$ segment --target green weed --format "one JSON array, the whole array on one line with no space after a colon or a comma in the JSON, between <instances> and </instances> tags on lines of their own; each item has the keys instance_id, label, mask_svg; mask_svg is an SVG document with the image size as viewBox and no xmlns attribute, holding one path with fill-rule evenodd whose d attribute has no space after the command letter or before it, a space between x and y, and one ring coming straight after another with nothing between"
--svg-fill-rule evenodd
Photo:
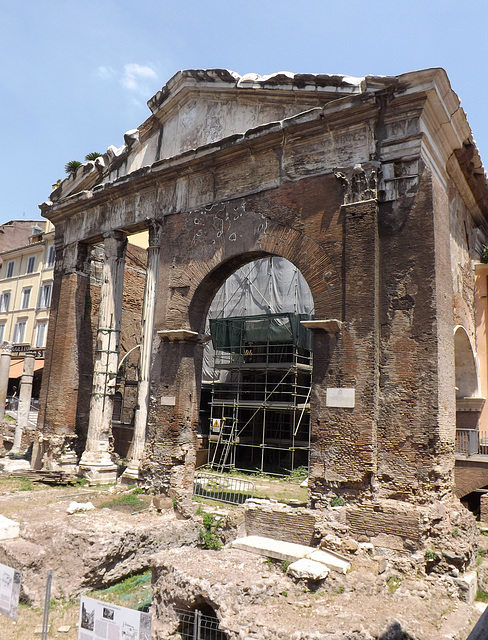
<instances>
[{"instance_id":1,"label":"green weed","mask_svg":"<svg viewBox=\"0 0 488 640\"><path fill-rule=\"evenodd\" d=\"M331 507L342 506L344 506L345 505L345 501L342 497L338 496L336 496L331 499L330 504Z\"/></svg>"},{"instance_id":2,"label":"green weed","mask_svg":"<svg viewBox=\"0 0 488 640\"><path fill-rule=\"evenodd\" d=\"M20 486L19 491L28 491L32 490L32 481L26 477L22 477L20 480Z\"/></svg>"},{"instance_id":3,"label":"green weed","mask_svg":"<svg viewBox=\"0 0 488 640\"><path fill-rule=\"evenodd\" d=\"M221 550L222 545L218 531L222 524L222 519L215 520L214 514L208 513L203 513L203 528L200 529L199 536L201 546L205 549L214 550Z\"/></svg>"},{"instance_id":4,"label":"green weed","mask_svg":"<svg viewBox=\"0 0 488 640\"><path fill-rule=\"evenodd\" d=\"M391 576L387 581L387 585L388 589L391 594L394 594L401 584L401 580L400 578L395 576Z\"/></svg>"},{"instance_id":5,"label":"green weed","mask_svg":"<svg viewBox=\"0 0 488 640\"><path fill-rule=\"evenodd\" d=\"M481 589L479 589L477 590L476 599L477 601L486 602L488 602L488 592L485 591Z\"/></svg>"}]
</instances>

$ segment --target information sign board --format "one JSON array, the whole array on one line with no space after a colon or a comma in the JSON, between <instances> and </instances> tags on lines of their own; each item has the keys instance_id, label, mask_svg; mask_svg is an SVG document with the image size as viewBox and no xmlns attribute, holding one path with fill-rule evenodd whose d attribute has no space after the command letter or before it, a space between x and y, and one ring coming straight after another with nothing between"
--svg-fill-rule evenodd
<instances>
[{"instance_id":1,"label":"information sign board","mask_svg":"<svg viewBox=\"0 0 488 640\"><path fill-rule=\"evenodd\" d=\"M78 640L151 640L151 634L152 618L150 614L82 596L80 600L80 606L78 632Z\"/></svg>"},{"instance_id":2,"label":"information sign board","mask_svg":"<svg viewBox=\"0 0 488 640\"><path fill-rule=\"evenodd\" d=\"M20 592L21 576L20 572L12 568L2 564L0 564L0 613L4 614L15 620L17 619L18 605Z\"/></svg>"}]
</instances>

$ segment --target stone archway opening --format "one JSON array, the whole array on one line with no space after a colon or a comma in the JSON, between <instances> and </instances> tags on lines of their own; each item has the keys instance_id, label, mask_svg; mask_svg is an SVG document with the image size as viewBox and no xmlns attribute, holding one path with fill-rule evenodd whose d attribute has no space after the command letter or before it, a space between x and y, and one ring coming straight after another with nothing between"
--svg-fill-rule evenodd
<instances>
[{"instance_id":1,"label":"stone archway opening","mask_svg":"<svg viewBox=\"0 0 488 640\"><path fill-rule=\"evenodd\" d=\"M456 425L458 432L458 440L460 435L459 430L473 430L477 429L481 410L485 399L480 397L478 374L475 357L468 334L462 326L458 326L455 330L454 336L455 356L455 376L456 398Z\"/></svg>"},{"instance_id":2,"label":"stone archway opening","mask_svg":"<svg viewBox=\"0 0 488 640\"><path fill-rule=\"evenodd\" d=\"M196 466L206 464L220 472L235 469L288 475L299 470L306 474L309 464L310 440L310 406L312 363L312 333L300 323L313 317L313 301L311 292L300 270L285 258L268 257L252 261L236 270L222 285L213 298L206 318L206 334L211 337L206 346L203 359L199 428L200 450Z\"/></svg>"},{"instance_id":3,"label":"stone archway opening","mask_svg":"<svg viewBox=\"0 0 488 640\"><path fill-rule=\"evenodd\" d=\"M220 623L217 615L213 607L206 602L202 602L189 609L176 608L175 611L179 621L177 633L184 640L228 640L229 635L220 628Z\"/></svg>"}]
</instances>

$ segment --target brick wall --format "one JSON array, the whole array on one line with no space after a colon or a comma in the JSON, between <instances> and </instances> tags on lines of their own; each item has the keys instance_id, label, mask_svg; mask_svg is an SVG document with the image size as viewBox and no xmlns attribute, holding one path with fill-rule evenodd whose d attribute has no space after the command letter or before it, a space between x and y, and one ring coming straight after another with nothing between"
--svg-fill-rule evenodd
<instances>
[{"instance_id":1,"label":"brick wall","mask_svg":"<svg viewBox=\"0 0 488 640\"><path fill-rule=\"evenodd\" d=\"M299 510L289 511L285 511L282 509L266 510L259 508L248 508L245 513L245 519L246 535L250 536L254 535L267 537L288 542L306 545L311 545L313 540L315 527L315 517L311 514Z\"/></svg>"}]
</instances>

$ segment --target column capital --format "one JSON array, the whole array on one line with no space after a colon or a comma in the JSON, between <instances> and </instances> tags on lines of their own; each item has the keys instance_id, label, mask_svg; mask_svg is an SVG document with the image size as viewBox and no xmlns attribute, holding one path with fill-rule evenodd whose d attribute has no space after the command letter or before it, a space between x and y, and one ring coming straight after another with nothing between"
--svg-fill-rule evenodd
<instances>
[{"instance_id":1,"label":"column capital","mask_svg":"<svg viewBox=\"0 0 488 640\"><path fill-rule=\"evenodd\" d=\"M147 225L149 233L149 243L148 248L151 249L155 248L159 249L161 243L162 229L162 224L159 220L155 219L149 219Z\"/></svg>"},{"instance_id":2,"label":"column capital","mask_svg":"<svg viewBox=\"0 0 488 640\"><path fill-rule=\"evenodd\" d=\"M112 230L103 234L105 259L113 258L123 259L125 256L125 251L128 240L127 239L127 234L120 230Z\"/></svg>"},{"instance_id":3,"label":"column capital","mask_svg":"<svg viewBox=\"0 0 488 640\"><path fill-rule=\"evenodd\" d=\"M13 347L13 342L3 342L3 343L0 348L0 354L11 355Z\"/></svg>"},{"instance_id":4,"label":"column capital","mask_svg":"<svg viewBox=\"0 0 488 640\"><path fill-rule=\"evenodd\" d=\"M378 196L378 180L381 169L381 163L374 161L354 165L354 167L335 169L334 172L335 177L342 183L344 194L344 205L353 204L369 200L377 200Z\"/></svg>"}]
</instances>

